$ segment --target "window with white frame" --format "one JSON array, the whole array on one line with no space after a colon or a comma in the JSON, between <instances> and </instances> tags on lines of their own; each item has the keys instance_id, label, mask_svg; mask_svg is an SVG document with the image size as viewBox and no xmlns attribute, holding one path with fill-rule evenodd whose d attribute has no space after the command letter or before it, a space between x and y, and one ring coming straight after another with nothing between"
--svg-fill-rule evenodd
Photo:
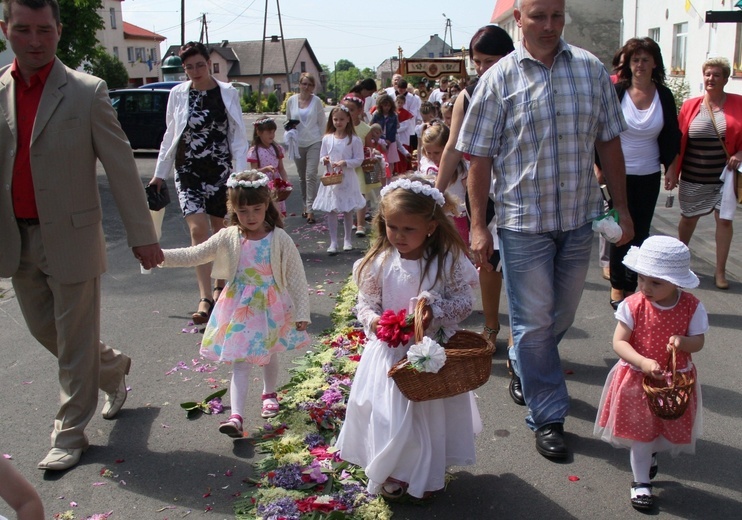
<instances>
[{"instance_id":1,"label":"window with white frame","mask_svg":"<svg viewBox=\"0 0 742 520\"><path fill-rule=\"evenodd\" d=\"M660 40L660 30L659 26L654 28L650 28L648 31L648 37L655 41L655 42L659 44Z\"/></svg>"},{"instance_id":2,"label":"window with white frame","mask_svg":"<svg viewBox=\"0 0 742 520\"><path fill-rule=\"evenodd\" d=\"M120 60L119 54L119 50L118 46L113 46L113 53L114 57L118 60Z\"/></svg>"},{"instance_id":3,"label":"window with white frame","mask_svg":"<svg viewBox=\"0 0 742 520\"><path fill-rule=\"evenodd\" d=\"M687 46L688 26L687 22L673 24L673 46L671 66L671 75L677 75L684 76L686 67Z\"/></svg>"},{"instance_id":4,"label":"window with white frame","mask_svg":"<svg viewBox=\"0 0 742 520\"><path fill-rule=\"evenodd\" d=\"M732 74L735 77L742 77L742 24L738 23L736 28L735 49L734 54L734 58Z\"/></svg>"},{"instance_id":5,"label":"window with white frame","mask_svg":"<svg viewBox=\"0 0 742 520\"><path fill-rule=\"evenodd\" d=\"M135 61L134 47L127 47L127 61L131 63Z\"/></svg>"},{"instance_id":6,"label":"window with white frame","mask_svg":"<svg viewBox=\"0 0 742 520\"><path fill-rule=\"evenodd\" d=\"M115 8L110 8L109 12L110 14L110 20L112 30L117 28L116 15L116 13Z\"/></svg>"}]
</instances>

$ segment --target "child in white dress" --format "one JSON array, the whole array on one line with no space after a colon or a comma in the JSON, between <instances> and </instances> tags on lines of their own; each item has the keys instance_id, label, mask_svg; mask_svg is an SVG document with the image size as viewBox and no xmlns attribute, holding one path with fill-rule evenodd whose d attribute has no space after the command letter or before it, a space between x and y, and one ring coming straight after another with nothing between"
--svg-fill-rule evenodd
<instances>
[{"instance_id":1,"label":"child in white dress","mask_svg":"<svg viewBox=\"0 0 742 520\"><path fill-rule=\"evenodd\" d=\"M481 421L471 392L448 398L421 402L409 402L386 372L406 354L410 343L393 348L376 336L380 316L386 310L410 310L410 305L420 297L425 297L429 303L425 310L423 324L427 334L441 343L454 334L459 322L471 313L473 302L472 287L477 284L477 272L465 254L465 247L447 214L452 204L422 176L412 176L393 181L383 189L378 212L373 223L377 236L366 256L354 265L354 277L359 289L357 314L365 329L368 339L352 385L345 420L337 442L341 458L363 468L369 480L368 490L392 500L408 494L417 498L425 498L444 487L446 467L468 465L475 463L474 435L481 431Z\"/></svg>"},{"instance_id":2,"label":"child in white dress","mask_svg":"<svg viewBox=\"0 0 742 520\"><path fill-rule=\"evenodd\" d=\"M343 171L343 179L341 183L327 186L321 184L312 208L315 211L328 212L327 224L330 235L330 245L327 251L330 256L338 254L337 231L338 213L344 213L344 251L353 250L352 241L353 212L366 206L366 202L361 192L355 169L361 165L364 159L363 144L355 133L349 110L345 105L338 105L332 109L329 116L325 134L322 140L320 154L321 170L332 171Z\"/></svg>"},{"instance_id":3,"label":"child in white dress","mask_svg":"<svg viewBox=\"0 0 742 520\"><path fill-rule=\"evenodd\" d=\"M638 509L652 508L653 499L651 480L657 472L656 452L663 451L693 453L702 428L702 409L700 389L691 355L702 349L708 325L707 314L699 299L679 288L695 288L700 281L690 269L690 250L674 237L654 236L645 240L640 247L632 246L622 262L625 266L638 273L638 292L623 300L616 311L617 325L613 339L613 348L621 359L610 371L601 398L594 433L616 447L629 447L633 479L631 490L631 504ZM661 380L668 376L665 371L672 348L676 351L677 371L692 373L695 383L688 407L682 416L673 420L661 419L653 414L642 386L645 375Z\"/></svg>"},{"instance_id":4,"label":"child in white dress","mask_svg":"<svg viewBox=\"0 0 742 520\"><path fill-rule=\"evenodd\" d=\"M219 431L231 437L243 437L243 413L250 377L251 365L263 366L262 417L274 417L279 411L276 389L278 373L277 353L308 346L310 339L306 330L310 320L307 283L302 261L293 240L284 230L281 216L271 198L266 175L254 170L231 174L228 180L228 225L203 243L196 246L165 251L164 267L187 267L214 261L213 271L221 278L229 280L209 319L199 353L208 359L232 364L233 375L230 388L231 414L228 420L220 424Z\"/></svg>"}]
</instances>

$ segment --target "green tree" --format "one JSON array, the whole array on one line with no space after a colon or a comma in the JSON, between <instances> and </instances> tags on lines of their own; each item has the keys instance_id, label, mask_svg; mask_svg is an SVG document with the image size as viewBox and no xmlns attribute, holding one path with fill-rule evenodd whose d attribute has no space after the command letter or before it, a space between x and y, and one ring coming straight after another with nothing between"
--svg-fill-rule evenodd
<instances>
[{"instance_id":1,"label":"green tree","mask_svg":"<svg viewBox=\"0 0 742 520\"><path fill-rule=\"evenodd\" d=\"M129 77L125 65L116 57L109 54L103 46L98 46L96 54L85 66L85 71L106 81L108 89L121 88L125 88L128 84Z\"/></svg>"},{"instance_id":2,"label":"green tree","mask_svg":"<svg viewBox=\"0 0 742 520\"><path fill-rule=\"evenodd\" d=\"M98 41L96 37L96 31L105 27L102 19L97 10L102 8L102 0L59 0L61 21L63 28L57 51L57 57L70 68L76 69L85 61L91 62L96 56Z\"/></svg>"},{"instance_id":3,"label":"green tree","mask_svg":"<svg viewBox=\"0 0 742 520\"><path fill-rule=\"evenodd\" d=\"M335 65L336 70L339 72L346 71L352 68L355 68L355 65L351 62L350 61L345 59L340 59L342 60L337 61Z\"/></svg>"}]
</instances>

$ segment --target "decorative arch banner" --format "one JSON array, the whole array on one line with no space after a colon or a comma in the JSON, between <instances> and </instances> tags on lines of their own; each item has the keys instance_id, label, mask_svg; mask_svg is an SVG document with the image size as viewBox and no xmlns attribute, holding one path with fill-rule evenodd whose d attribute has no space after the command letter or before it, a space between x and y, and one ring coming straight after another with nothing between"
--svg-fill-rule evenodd
<instances>
[{"instance_id":1,"label":"decorative arch banner","mask_svg":"<svg viewBox=\"0 0 742 520\"><path fill-rule=\"evenodd\" d=\"M425 76L431 79L436 79L442 76L452 75L457 76L463 76L467 74L464 58L443 58L413 59L404 59L403 70L403 75Z\"/></svg>"}]
</instances>

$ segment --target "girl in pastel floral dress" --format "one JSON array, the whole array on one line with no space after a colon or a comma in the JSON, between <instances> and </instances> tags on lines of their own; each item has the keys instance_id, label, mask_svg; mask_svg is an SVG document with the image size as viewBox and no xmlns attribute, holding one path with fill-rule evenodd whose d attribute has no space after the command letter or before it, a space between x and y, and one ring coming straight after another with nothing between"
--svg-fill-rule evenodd
<instances>
[{"instance_id":1,"label":"girl in pastel floral dress","mask_svg":"<svg viewBox=\"0 0 742 520\"><path fill-rule=\"evenodd\" d=\"M622 301L615 314L618 322L613 339L613 348L621 358L609 373L601 398L594 431L596 435L615 446L629 448L633 479L630 498L632 506L638 509L650 509L653 504L651 480L658 471L656 455L659 451L694 453L696 440L702 431L702 405L700 389L691 354L700 351L704 344L704 335L708 329L708 318L705 308L696 297L680 289L697 287L700 281L690 269L690 251L681 241L667 236L651 236L640 247L632 246L623 260L624 265L638 274L639 291ZM660 380L669 376L665 371L672 349L676 352L677 371L692 374L695 382L688 407L680 417L673 420L658 418L651 410L642 385L645 375Z\"/></svg>"},{"instance_id":2,"label":"girl in pastel floral dress","mask_svg":"<svg viewBox=\"0 0 742 520\"><path fill-rule=\"evenodd\" d=\"M357 316L364 326L368 339L356 373L348 401L346 417L336 444L342 459L362 467L368 478L368 491L392 500L408 495L423 499L444 487L446 466L472 465L475 460L475 435L481 431L481 420L471 392L442 399L414 402L407 399L387 374L390 368L408 353L412 340L398 344L380 339L383 331L379 324L384 311L410 311L419 297L427 300L422 320L426 336L442 342L454 334L458 323L471 313L473 302L472 286L477 285L478 275L465 253L466 248L446 212L455 205L422 176L412 176L395 180L382 189L378 215L374 217L375 240L366 256L354 265L354 277L358 287Z\"/></svg>"},{"instance_id":3,"label":"girl in pastel floral dress","mask_svg":"<svg viewBox=\"0 0 742 520\"><path fill-rule=\"evenodd\" d=\"M232 364L233 374L230 389L232 414L227 421L220 424L219 431L231 437L243 437L243 414L252 365L263 366L262 417L274 417L279 411L276 389L278 370L277 353L307 346L311 340L306 330L310 320L307 282L301 258L293 241L284 230L281 216L272 200L268 186L269 178L264 174L253 170L230 175L228 182L228 225L202 244L180 249L166 250L163 267L187 267L214 261L213 271L221 278L230 280L217 303L205 329L200 351L205 358Z\"/></svg>"}]
</instances>

